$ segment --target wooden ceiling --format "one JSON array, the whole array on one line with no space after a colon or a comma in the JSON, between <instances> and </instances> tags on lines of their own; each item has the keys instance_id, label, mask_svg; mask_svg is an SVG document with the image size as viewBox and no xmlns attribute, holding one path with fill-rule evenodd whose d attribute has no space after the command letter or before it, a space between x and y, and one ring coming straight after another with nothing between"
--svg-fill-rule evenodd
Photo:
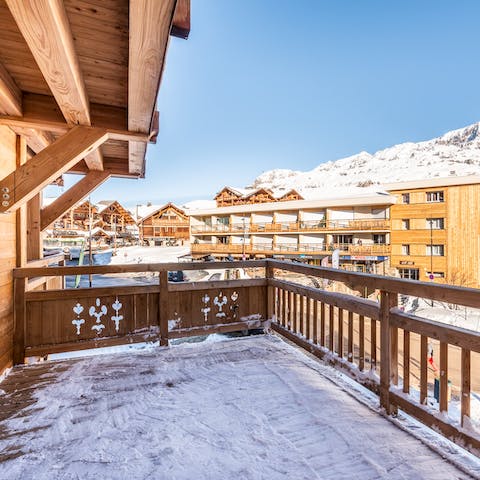
<instances>
[{"instance_id":1,"label":"wooden ceiling","mask_svg":"<svg viewBox=\"0 0 480 480\"><path fill-rule=\"evenodd\" d=\"M158 117L155 113L155 106L170 35L187 38L190 27L189 0L28 0L0 0L0 124L6 124L17 133L24 135L31 150L36 154L64 135L75 125L98 127L108 130L108 138L98 149L88 152L84 158L69 168L69 172L85 173L91 170L107 170L112 176L143 177L145 170L145 155L147 143L155 139L158 131Z\"/></svg>"}]
</instances>

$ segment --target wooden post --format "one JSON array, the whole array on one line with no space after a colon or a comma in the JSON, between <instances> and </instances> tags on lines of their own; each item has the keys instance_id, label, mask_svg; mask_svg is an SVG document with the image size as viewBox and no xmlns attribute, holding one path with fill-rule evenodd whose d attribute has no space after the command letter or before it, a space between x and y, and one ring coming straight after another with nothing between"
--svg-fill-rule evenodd
<instances>
[{"instance_id":1,"label":"wooden post","mask_svg":"<svg viewBox=\"0 0 480 480\"><path fill-rule=\"evenodd\" d=\"M409 394L410 392L410 332L404 329L403 336L403 392Z\"/></svg>"},{"instance_id":2,"label":"wooden post","mask_svg":"<svg viewBox=\"0 0 480 480\"><path fill-rule=\"evenodd\" d=\"M353 312L349 311L348 314L348 361L353 363L354 359L354 341L353 316Z\"/></svg>"},{"instance_id":3,"label":"wooden post","mask_svg":"<svg viewBox=\"0 0 480 480\"><path fill-rule=\"evenodd\" d=\"M267 299L266 298L267 304L267 320L271 320L277 322L275 315L274 305L278 302L275 294L275 290L273 286L268 285L266 289ZM267 266L265 270L267 281L267 283L270 279L274 279L274 270L267 262Z\"/></svg>"},{"instance_id":4,"label":"wooden post","mask_svg":"<svg viewBox=\"0 0 480 480\"><path fill-rule=\"evenodd\" d=\"M35 260L43 257L43 246L41 238L42 237L40 225L40 216L41 192L27 202L27 260Z\"/></svg>"},{"instance_id":5,"label":"wooden post","mask_svg":"<svg viewBox=\"0 0 480 480\"><path fill-rule=\"evenodd\" d=\"M469 350L462 348L461 359L461 376L462 380L461 399L461 422L462 428L464 425L465 417L470 417L470 406L471 384L471 355Z\"/></svg>"},{"instance_id":6,"label":"wooden post","mask_svg":"<svg viewBox=\"0 0 480 480\"><path fill-rule=\"evenodd\" d=\"M428 365L427 361L428 351L428 337L421 335L420 342L420 404L424 405L426 402L428 391Z\"/></svg>"},{"instance_id":7,"label":"wooden post","mask_svg":"<svg viewBox=\"0 0 480 480\"><path fill-rule=\"evenodd\" d=\"M380 404L385 410L389 414L393 413L390 403L390 399L389 390L392 379L391 377L392 373L391 369L392 363L392 330L390 324L390 309L397 305L397 294L381 290L380 307L380 325L381 347L381 360L380 383Z\"/></svg>"},{"instance_id":8,"label":"wooden post","mask_svg":"<svg viewBox=\"0 0 480 480\"><path fill-rule=\"evenodd\" d=\"M448 344L444 342L440 342L440 369L439 402L440 412L447 411L448 409Z\"/></svg>"},{"instance_id":9,"label":"wooden post","mask_svg":"<svg viewBox=\"0 0 480 480\"><path fill-rule=\"evenodd\" d=\"M360 371L364 371L365 353L365 325L364 316L360 314L359 319L359 367Z\"/></svg>"},{"instance_id":10,"label":"wooden post","mask_svg":"<svg viewBox=\"0 0 480 480\"><path fill-rule=\"evenodd\" d=\"M14 278L14 326L13 359L14 366L16 365L24 363L25 347L26 308L25 296L26 278Z\"/></svg>"},{"instance_id":11,"label":"wooden post","mask_svg":"<svg viewBox=\"0 0 480 480\"><path fill-rule=\"evenodd\" d=\"M159 271L159 284L160 288L159 297L159 319L160 341L160 346L168 346L168 271Z\"/></svg>"}]
</instances>

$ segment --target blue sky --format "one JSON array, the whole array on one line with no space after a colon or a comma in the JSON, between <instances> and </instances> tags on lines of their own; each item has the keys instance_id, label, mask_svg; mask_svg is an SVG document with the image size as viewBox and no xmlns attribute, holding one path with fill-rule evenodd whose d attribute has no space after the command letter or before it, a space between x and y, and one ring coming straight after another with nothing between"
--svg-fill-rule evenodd
<instances>
[{"instance_id":1,"label":"blue sky","mask_svg":"<svg viewBox=\"0 0 480 480\"><path fill-rule=\"evenodd\" d=\"M362 150L372 152L401 142L425 140L479 120L480 91L478 84L480 66L477 60L480 2L473 0L404 0L400 1L348 0L192 0L192 31L187 41L172 38L159 96L160 130L157 144L148 147L146 180L111 179L92 194L93 201L115 198L126 204L175 202L180 203L191 199L210 198L225 185L246 186L264 171L276 168L309 170L321 163L357 153ZM48 194L59 194L62 190L50 188ZM73 181L67 178L66 188Z\"/></svg>"}]
</instances>

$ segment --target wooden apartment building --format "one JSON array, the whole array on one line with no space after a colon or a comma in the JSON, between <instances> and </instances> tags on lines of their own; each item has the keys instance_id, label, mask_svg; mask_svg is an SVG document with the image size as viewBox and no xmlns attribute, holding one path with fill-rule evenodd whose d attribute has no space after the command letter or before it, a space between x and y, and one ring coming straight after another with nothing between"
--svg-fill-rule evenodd
<instances>
[{"instance_id":1,"label":"wooden apartment building","mask_svg":"<svg viewBox=\"0 0 480 480\"><path fill-rule=\"evenodd\" d=\"M480 281L480 176L439 178L385 185L390 194L396 196L396 203L390 208L391 224L391 265L399 271L400 277L446 283L479 288Z\"/></svg>"},{"instance_id":2,"label":"wooden apartment building","mask_svg":"<svg viewBox=\"0 0 480 480\"><path fill-rule=\"evenodd\" d=\"M338 250L340 268L391 274L406 278L475 287L480 287L480 176L440 178L384 185L378 188L385 193L328 200L313 200L273 201L231 205L191 213L191 230L192 252L194 256L211 255L221 257L270 257L293 258L324 265L332 265L332 250Z\"/></svg>"},{"instance_id":3,"label":"wooden apartment building","mask_svg":"<svg viewBox=\"0 0 480 480\"><path fill-rule=\"evenodd\" d=\"M221 257L252 258L262 258L266 257L302 259L311 263L324 264L336 249L338 251L340 265L345 268L361 271L383 272L390 250L390 229L389 206L396 201L393 196L378 194L370 194L361 196L324 200L300 200L265 202L258 202L254 204L244 204L190 212L191 244L192 254L198 257L208 255Z\"/></svg>"},{"instance_id":4,"label":"wooden apartment building","mask_svg":"<svg viewBox=\"0 0 480 480\"><path fill-rule=\"evenodd\" d=\"M189 222L189 218L185 211L171 203L158 208L153 208L151 212L147 214L138 220L139 234L142 243L147 243L150 245L182 244L189 240L190 235Z\"/></svg>"}]
</instances>

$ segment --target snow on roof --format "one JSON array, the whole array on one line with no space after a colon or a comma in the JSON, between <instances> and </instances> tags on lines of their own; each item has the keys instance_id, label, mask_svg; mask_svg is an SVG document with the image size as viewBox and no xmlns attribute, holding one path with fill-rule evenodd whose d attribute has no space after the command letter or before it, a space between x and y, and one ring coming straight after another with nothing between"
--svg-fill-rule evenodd
<instances>
[{"instance_id":1,"label":"snow on roof","mask_svg":"<svg viewBox=\"0 0 480 480\"><path fill-rule=\"evenodd\" d=\"M193 200L182 205L183 209L188 211L204 209L211 209L216 207L216 201L214 200Z\"/></svg>"},{"instance_id":2,"label":"snow on roof","mask_svg":"<svg viewBox=\"0 0 480 480\"><path fill-rule=\"evenodd\" d=\"M383 184L383 188L388 191L402 190L407 189L424 188L459 185L480 184L480 176L476 175L468 175L470 176L455 177L431 178L429 179L390 183Z\"/></svg>"},{"instance_id":3,"label":"snow on roof","mask_svg":"<svg viewBox=\"0 0 480 480\"><path fill-rule=\"evenodd\" d=\"M244 204L222 207L213 206L188 212L191 216L236 213L281 210L293 210L309 208L320 208L350 206L381 205L390 205L396 203L396 198L392 195L382 192L365 192L365 189L360 189L363 193L354 195L350 193L349 195L325 196L318 198L306 200L294 200L278 202L269 202L250 204Z\"/></svg>"}]
</instances>

